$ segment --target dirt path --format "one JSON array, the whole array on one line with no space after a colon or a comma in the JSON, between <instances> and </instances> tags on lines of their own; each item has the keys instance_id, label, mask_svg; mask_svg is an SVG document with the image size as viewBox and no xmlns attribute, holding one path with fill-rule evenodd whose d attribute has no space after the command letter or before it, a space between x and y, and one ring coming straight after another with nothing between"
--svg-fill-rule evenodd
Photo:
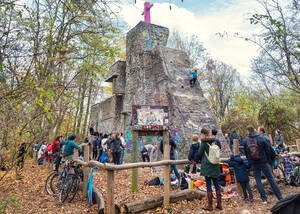
<instances>
[{"instance_id":1,"label":"dirt path","mask_svg":"<svg viewBox=\"0 0 300 214\"><path fill-rule=\"evenodd\" d=\"M15 195L17 200L21 201L21 206L17 207L17 208L10 205L6 208L6 213L20 213L24 214L33 213L55 214L62 213L72 213L76 214L87 213L96 213L97 207L93 206L91 209L89 206L86 199L85 200L81 192L79 191L74 200L74 202L61 204L58 202L58 198L55 198L46 194L44 187L46 178L52 172L45 166L39 166L31 161L27 161L21 174L25 177L21 180L15 180L15 174L11 173L2 180L0 184L0 201L2 201L6 198Z\"/></svg>"},{"instance_id":2,"label":"dirt path","mask_svg":"<svg viewBox=\"0 0 300 214\"><path fill-rule=\"evenodd\" d=\"M6 208L6 213L43 213L47 214L66 213L78 214L85 213L97 213L97 205L89 207L86 199L80 191L75 198L74 202L61 204L59 203L57 198L47 195L44 189L45 180L51 171L46 166L39 166L35 163L31 161L27 161L22 172L24 179L16 181L14 173L9 174L0 184L0 202L6 198L15 195L16 199L22 203L18 208L10 205ZM145 186L143 182L148 181L156 176L162 177L161 171L153 174L147 168L139 170L139 192L135 193L131 193L131 170L116 172L115 177L115 202L121 205L124 203L138 200L163 193L163 186L157 186L153 187ZM224 210L212 212L215 213L237 213L242 209L247 209L252 213L258 214L262 213L265 214L270 213L269 210L277 201L275 196L269 196L267 205L263 205L256 190L254 190L255 201L253 204L245 203L239 198L235 198L223 200ZM170 205L169 209L157 208L146 213L210 213L204 212L201 208L206 202L206 200L183 201ZM94 185L105 194L106 176L104 171L100 170L96 170L94 176ZM280 185L282 193L284 197L288 195L300 192L300 188L285 186ZM177 188L171 191L178 191Z\"/></svg>"}]
</instances>

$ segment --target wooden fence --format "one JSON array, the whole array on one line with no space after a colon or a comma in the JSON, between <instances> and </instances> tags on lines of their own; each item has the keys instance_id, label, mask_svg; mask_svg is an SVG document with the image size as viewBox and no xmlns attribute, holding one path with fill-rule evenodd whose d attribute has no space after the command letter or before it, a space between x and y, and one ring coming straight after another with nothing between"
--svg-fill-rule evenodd
<instances>
[{"instance_id":1,"label":"wooden fence","mask_svg":"<svg viewBox=\"0 0 300 214\"><path fill-rule=\"evenodd\" d=\"M114 192L115 186L115 182L114 172L117 171L122 170L135 169L145 167L152 167L163 166L164 190L163 205L165 206L169 205L170 201L170 165L177 165L188 164L192 163L187 159L181 160L170 160L169 158L170 149L170 145L166 144L164 146L164 160L155 162L138 162L119 165L115 165L108 163L103 164L97 161L89 160L89 156L90 150L89 146L84 146L84 161L75 160L77 163L83 165L85 169L84 172L84 179L83 188L85 192L87 187L89 167L94 166L100 169L106 170L107 181L106 190L106 204L107 212L105 213L111 214L115 214ZM234 153L238 155L238 148L239 150L238 142L234 140ZM299 152L289 153L292 155L296 155L300 156L300 138L297 142ZM220 161L223 162L227 162L229 158L221 158ZM238 191L241 191L241 188L237 185ZM134 174L131 176L135 176Z\"/></svg>"}]
</instances>

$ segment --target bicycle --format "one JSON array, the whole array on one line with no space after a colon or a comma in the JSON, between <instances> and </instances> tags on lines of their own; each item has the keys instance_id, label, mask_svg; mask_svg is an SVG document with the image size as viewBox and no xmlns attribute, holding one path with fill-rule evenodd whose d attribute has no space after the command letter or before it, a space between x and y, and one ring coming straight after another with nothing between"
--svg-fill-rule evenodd
<instances>
[{"instance_id":1,"label":"bicycle","mask_svg":"<svg viewBox=\"0 0 300 214\"><path fill-rule=\"evenodd\" d=\"M300 161L295 161L293 162L294 168L294 174L291 179L291 182L295 184L295 186L299 187L300 185Z\"/></svg>"},{"instance_id":2,"label":"bicycle","mask_svg":"<svg viewBox=\"0 0 300 214\"><path fill-rule=\"evenodd\" d=\"M46 180L45 188L47 193L50 195L57 195L58 193L59 198L59 202L63 203L67 200L68 202L72 202L78 190L80 181L81 179L83 182L83 171L81 170L79 165L75 165L70 161L66 161L62 172L61 173L57 172L54 172L50 174ZM71 168L74 168L75 173L71 173Z\"/></svg>"}]
</instances>

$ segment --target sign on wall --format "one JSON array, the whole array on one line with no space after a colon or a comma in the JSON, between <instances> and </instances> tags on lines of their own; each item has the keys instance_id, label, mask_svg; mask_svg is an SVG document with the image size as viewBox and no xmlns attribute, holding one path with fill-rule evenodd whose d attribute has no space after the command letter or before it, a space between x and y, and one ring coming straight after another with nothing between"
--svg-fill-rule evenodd
<instances>
[{"instance_id":1,"label":"sign on wall","mask_svg":"<svg viewBox=\"0 0 300 214\"><path fill-rule=\"evenodd\" d=\"M134 130L162 130L167 129L167 128L169 121L169 116L168 107L166 106L156 106L138 105L134 105L132 108L132 125Z\"/></svg>"}]
</instances>

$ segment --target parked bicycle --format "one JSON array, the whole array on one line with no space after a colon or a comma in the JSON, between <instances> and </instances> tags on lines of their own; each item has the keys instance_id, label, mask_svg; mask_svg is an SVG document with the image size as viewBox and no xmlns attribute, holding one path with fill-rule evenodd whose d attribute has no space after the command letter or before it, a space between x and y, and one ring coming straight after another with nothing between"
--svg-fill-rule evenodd
<instances>
[{"instance_id":1,"label":"parked bicycle","mask_svg":"<svg viewBox=\"0 0 300 214\"><path fill-rule=\"evenodd\" d=\"M47 194L52 195L58 195L59 199L59 202L63 203L67 200L68 202L72 202L77 192L79 187L80 181L81 179L83 182L83 172L80 165L76 165L73 161L66 161L64 165L64 167L61 173L57 172L54 172L49 175L46 180L45 187ZM73 174L71 168L74 168L74 172Z\"/></svg>"},{"instance_id":2,"label":"parked bicycle","mask_svg":"<svg viewBox=\"0 0 300 214\"><path fill-rule=\"evenodd\" d=\"M284 152L278 153L285 157L277 158L278 168L280 172L280 174L279 176L283 181L286 185L300 186L300 162L299 158L290 155L289 156L285 150Z\"/></svg>"}]
</instances>

